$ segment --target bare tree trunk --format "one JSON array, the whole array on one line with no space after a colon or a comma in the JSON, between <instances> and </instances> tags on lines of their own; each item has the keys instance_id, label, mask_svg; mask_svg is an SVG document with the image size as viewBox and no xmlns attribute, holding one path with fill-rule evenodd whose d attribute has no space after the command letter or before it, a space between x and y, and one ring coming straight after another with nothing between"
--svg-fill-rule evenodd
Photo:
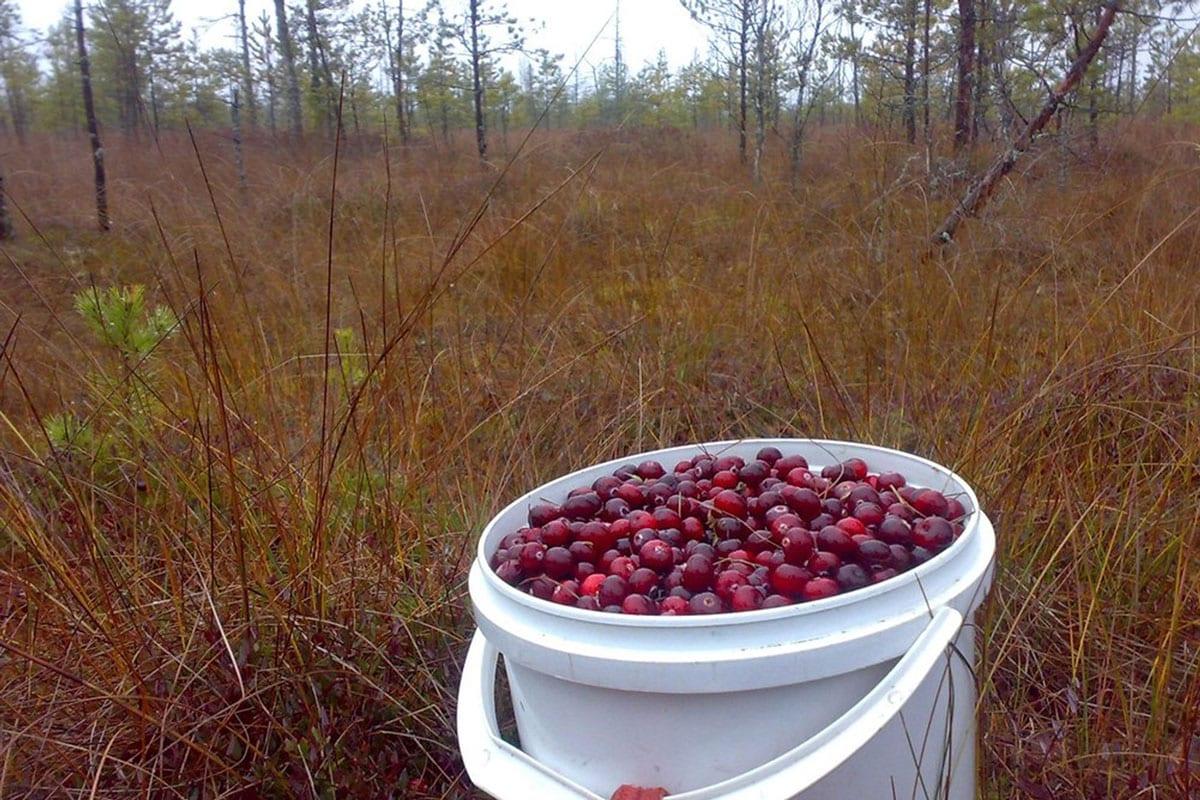
<instances>
[{"instance_id":1,"label":"bare tree trunk","mask_svg":"<svg viewBox=\"0 0 1200 800\"><path fill-rule=\"evenodd\" d=\"M15 235L14 230L7 206L6 187L2 168L0 168L0 241L5 241L13 239Z\"/></svg>"},{"instance_id":2,"label":"bare tree trunk","mask_svg":"<svg viewBox=\"0 0 1200 800\"><path fill-rule=\"evenodd\" d=\"M91 80L91 75L85 39L83 19L82 0L75 0L76 39L79 58L79 65L85 114L93 158L95 192L98 223L101 231L108 231L110 227L107 203L107 191L103 149L101 143L95 109Z\"/></svg>"},{"instance_id":3,"label":"bare tree trunk","mask_svg":"<svg viewBox=\"0 0 1200 800\"><path fill-rule=\"evenodd\" d=\"M850 22L850 37L854 48L851 61L854 110L854 117L856 126L861 125L862 117L861 113L860 62L859 43L856 35L853 17Z\"/></svg>"},{"instance_id":4,"label":"bare tree trunk","mask_svg":"<svg viewBox=\"0 0 1200 800\"><path fill-rule=\"evenodd\" d=\"M287 13L284 0L274 1L281 55L284 61L288 84L287 89L291 134L297 140L301 139L303 132L299 82L296 69L294 49L287 19Z\"/></svg>"},{"instance_id":5,"label":"bare tree trunk","mask_svg":"<svg viewBox=\"0 0 1200 800\"><path fill-rule=\"evenodd\" d=\"M403 0L398 0L397 7L398 9L395 84L394 88L395 94L397 119L401 144L406 146L409 141L409 126L405 111L404 58L404 5Z\"/></svg>"},{"instance_id":6,"label":"bare tree trunk","mask_svg":"<svg viewBox=\"0 0 1200 800\"><path fill-rule=\"evenodd\" d=\"M739 137L739 159L744 165L747 157L747 77L748 61L749 5L747 0L742 0L740 5L739 42L739 60L738 64L739 84L738 131Z\"/></svg>"},{"instance_id":7,"label":"bare tree trunk","mask_svg":"<svg viewBox=\"0 0 1200 800\"><path fill-rule=\"evenodd\" d=\"M906 131L906 137L909 144L916 144L916 87L915 66L917 0L907 0L906 8L905 31L904 91L903 106L903 114Z\"/></svg>"},{"instance_id":8,"label":"bare tree trunk","mask_svg":"<svg viewBox=\"0 0 1200 800\"><path fill-rule=\"evenodd\" d=\"M924 0L921 79L922 89L923 132L926 151L926 162L927 168L932 166L932 136L930 120L931 114L930 87L931 17L931 8L932 0Z\"/></svg>"},{"instance_id":9,"label":"bare tree trunk","mask_svg":"<svg viewBox=\"0 0 1200 800\"><path fill-rule=\"evenodd\" d=\"M989 48L986 41L993 31L986 26L990 13L990 0L981 0L980 7L983 12L977 15L976 24L976 64L973 91L973 110L970 137L972 143L977 142L980 129L985 128L988 105Z\"/></svg>"},{"instance_id":10,"label":"bare tree trunk","mask_svg":"<svg viewBox=\"0 0 1200 800\"><path fill-rule=\"evenodd\" d=\"M973 82L975 71L974 59L975 53L975 26L976 22L974 0L958 0L960 28L958 47L958 82L955 109L955 126L954 145L957 150L971 142L971 106Z\"/></svg>"},{"instance_id":11,"label":"bare tree trunk","mask_svg":"<svg viewBox=\"0 0 1200 800\"><path fill-rule=\"evenodd\" d=\"M1137 90L1138 58L1140 30L1135 28L1133 34L1133 38L1131 54L1131 62L1129 84L1129 89L1128 112L1131 114L1135 113L1137 106Z\"/></svg>"},{"instance_id":12,"label":"bare tree trunk","mask_svg":"<svg viewBox=\"0 0 1200 800\"><path fill-rule=\"evenodd\" d=\"M1096 27L1087 44L1071 65L1063 79L1050 93L1037 116L1030 121L1023 131L970 188L948 215L932 236L934 245L942 245L951 242L960 223L968 217L976 216L986 204L999 181L1011 171L1019 157L1030 148L1035 137L1053 116L1070 93L1079 83L1104 42L1120 4L1120 0L1108 0L1103 7Z\"/></svg>"},{"instance_id":13,"label":"bare tree trunk","mask_svg":"<svg viewBox=\"0 0 1200 800\"><path fill-rule=\"evenodd\" d=\"M470 20L472 80L473 84L473 99L478 156L482 160L486 160L487 152L486 125L484 114L484 91L481 72L482 65L478 34L479 20L479 0L469 0Z\"/></svg>"},{"instance_id":14,"label":"bare tree trunk","mask_svg":"<svg viewBox=\"0 0 1200 800\"><path fill-rule=\"evenodd\" d=\"M243 142L240 114L239 91L235 86L232 91L230 108L231 112L232 134L236 167L239 181L239 186L243 193L247 190L247 184L243 148Z\"/></svg>"},{"instance_id":15,"label":"bare tree trunk","mask_svg":"<svg viewBox=\"0 0 1200 800\"><path fill-rule=\"evenodd\" d=\"M240 28L242 69L243 73L242 79L243 89L250 124L252 128L257 125L257 104L254 91L254 82L250 59L250 51L248 39L248 29L245 11L245 0L238 0L238 20Z\"/></svg>"}]
</instances>

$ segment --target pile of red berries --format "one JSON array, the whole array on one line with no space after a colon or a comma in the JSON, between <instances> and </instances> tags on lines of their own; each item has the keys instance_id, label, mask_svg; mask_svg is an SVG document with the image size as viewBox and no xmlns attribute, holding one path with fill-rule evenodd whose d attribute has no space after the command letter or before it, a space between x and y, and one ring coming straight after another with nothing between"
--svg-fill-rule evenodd
<instances>
[{"instance_id":1,"label":"pile of red berries","mask_svg":"<svg viewBox=\"0 0 1200 800\"><path fill-rule=\"evenodd\" d=\"M678 463L670 474L656 461L624 466L586 486L573 489L562 504L539 503L529 507L529 525L502 537L490 564L502 580L538 598L580 608L630 614L677 615L757 610L824 598L884 581L925 561L948 546L962 533L966 511L960 502L935 490L910 487L899 472L871 473L864 460L852 458L813 473L804 457L765 447L749 463L740 457L700 455Z\"/></svg>"}]
</instances>

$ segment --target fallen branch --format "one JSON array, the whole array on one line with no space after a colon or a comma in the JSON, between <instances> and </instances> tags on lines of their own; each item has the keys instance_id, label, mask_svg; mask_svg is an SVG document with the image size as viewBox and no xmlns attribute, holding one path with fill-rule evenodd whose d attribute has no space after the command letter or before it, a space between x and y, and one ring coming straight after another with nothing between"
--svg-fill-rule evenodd
<instances>
[{"instance_id":1,"label":"fallen branch","mask_svg":"<svg viewBox=\"0 0 1200 800\"><path fill-rule=\"evenodd\" d=\"M1012 170L1018 158L1030 148L1035 137L1054 115L1066 97L1080 81L1097 54L1108 33L1120 5L1120 0L1109 0L1104 5L1096 28L1085 47L1071 65L1061 82L1052 90L1037 116L1028 123L1023 131L968 190L933 235L934 245L943 245L951 242L958 226L966 218L976 216L989 200L998 182Z\"/></svg>"}]
</instances>

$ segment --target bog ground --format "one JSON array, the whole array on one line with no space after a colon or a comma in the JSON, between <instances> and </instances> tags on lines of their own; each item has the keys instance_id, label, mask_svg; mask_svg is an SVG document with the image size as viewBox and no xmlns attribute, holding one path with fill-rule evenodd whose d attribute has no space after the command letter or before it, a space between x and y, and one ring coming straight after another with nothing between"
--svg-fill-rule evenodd
<instances>
[{"instance_id":1,"label":"bog ground","mask_svg":"<svg viewBox=\"0 0 1200 800\"><path fill-rule=\"evenodd\" d=\"M796 185L770 160L762 184L751 183L725 136L673 131L536 134L510 164L499 141L491 170L466 155L472 144L399 147L351 136L336 160L330 146L295 150L264 140L247 144L248 185L240 189L227 137L177 135L108 144L113 232L94 233L87 146L81 139L36 137L6 163L19 238L2 246L0 406L0 796L464 797L470 790L455 756L454 689L471 621L463 583L478 530L503 503L535 484L591 462L664 445L739 436L832 436L903 448L951 465L974 485L999 534L999 575L979 633L983 783L986 798L1190 798L1200 791L1200 458L1199 131L1161 123L1128 123L1093 150L1042 143L956 243L930 255L927 239L975 167L943 157L928 175L921 152L861 129L821 127ZM738 736L737 728L688 735Z\"/></svg>"}]
</instances>

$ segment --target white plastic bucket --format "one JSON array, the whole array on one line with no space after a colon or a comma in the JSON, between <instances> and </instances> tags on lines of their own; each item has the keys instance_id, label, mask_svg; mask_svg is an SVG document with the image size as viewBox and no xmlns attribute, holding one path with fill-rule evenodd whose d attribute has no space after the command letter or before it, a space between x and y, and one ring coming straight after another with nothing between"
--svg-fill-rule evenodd
<instances>
[{"instance_id":1,"label":"white plastic bucket","mask_svg":"<svg viewBox=\"0 0 1200 800\"><path fill-rule=\"evenodd\" d=\"M468 654L459 691L457 727L463 762L473 783L500 800L605 800L621 785L668 788L674 800L872 800L876 798L968 800L975 798L975 701L973 616L991 583L995 535L971 488L949 469L900 451L839 441L766 439L708 443L653 451L584 469L543 485L509 505L485 527L468 583L478 627ZM542 601L508 586L486 565L500 538L525 524L528 506L543 499L560 503L571 488L588 483L625 463L656 459L668 466L702 452L750 457L765 445L805 456L814 468L859 456L875 471L900 471L911 485L934 488L959 499L970 513L961 537L931 560L890 580L843 595L781 608L706 616L652 617L599 613ZM499 655L504 658L521 745L519 749L500 739L495 712L495 673Z\"/></svg>"}]
</instances>

